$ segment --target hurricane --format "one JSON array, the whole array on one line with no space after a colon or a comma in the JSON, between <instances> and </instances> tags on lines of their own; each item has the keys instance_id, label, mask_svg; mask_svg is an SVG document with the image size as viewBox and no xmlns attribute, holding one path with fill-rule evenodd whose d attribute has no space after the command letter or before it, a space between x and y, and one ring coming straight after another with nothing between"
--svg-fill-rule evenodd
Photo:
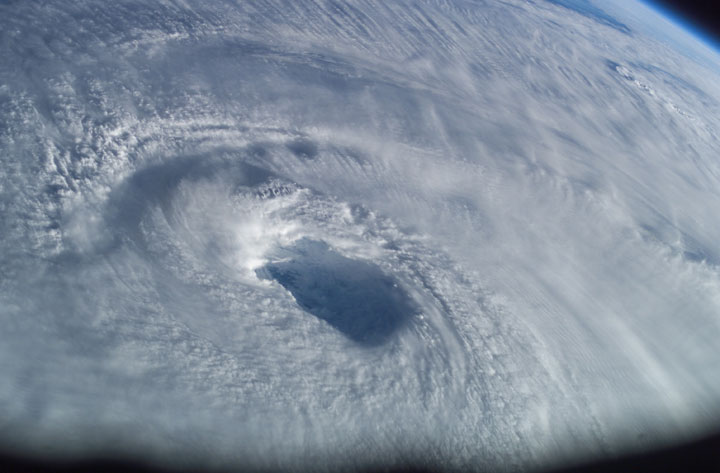
<instances>
[{"instance_id":1,"label":"hurricane","mask_svg":"<svg viewBox=\"0 0 720 473\"><path fill-rule=\"evenodd\" d=\"M720 420L720 53L648 3L636 1L406 0L267 0L59 1L0 2L0 411L0 440L8 447L39 455L130 455L160 464L334 472L415 464L453 470L531 471L584 458L604 458L702 435Z\"/></svg>"}]
</instances>

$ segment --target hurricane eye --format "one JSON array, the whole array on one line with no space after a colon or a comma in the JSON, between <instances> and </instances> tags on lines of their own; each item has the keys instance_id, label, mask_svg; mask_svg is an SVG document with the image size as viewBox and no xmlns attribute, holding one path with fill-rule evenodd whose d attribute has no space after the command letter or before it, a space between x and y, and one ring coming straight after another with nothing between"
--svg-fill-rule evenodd
<instances>
[{"instance_id":1,"label":"hurricane eye","mask_svg":"<svg viewBox=\"0 0 720 473\"><path fill-rule=\"evenodd\" d=\"M278 252L284 258L280 261L267 264L257 272L273 279L290 292L299 306L305 311L325 321L348 338L360 344L371 346L380 344L388 340L419 311L415 304L394 279L384 274L379 267L371 263L342 256L323 242L304 238Z\"/></svg>"}]
</instances>

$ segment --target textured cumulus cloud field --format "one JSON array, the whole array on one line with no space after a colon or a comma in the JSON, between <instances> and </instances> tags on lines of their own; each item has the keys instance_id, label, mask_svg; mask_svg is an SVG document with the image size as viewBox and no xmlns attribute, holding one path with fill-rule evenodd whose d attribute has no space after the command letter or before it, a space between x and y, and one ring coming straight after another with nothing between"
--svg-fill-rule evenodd
<instances>
[{"instance_id":1,"label":"textured cumulus cloud field","mask_svg":"<svg viewBox=\"0 0 720 473\"><path fill-rule=\"evenodd\" d=\"M588 2L350 1L177 2L4 2L0 7L0 421L5 446L45 453L125 451L163 461L329 468L425 461L448 467L532 467L581 455L602 456L696 435L719 419L720 367L720 163L720 57L641 4L605 4L602 11Z\"/></svg>"}]
</instances>

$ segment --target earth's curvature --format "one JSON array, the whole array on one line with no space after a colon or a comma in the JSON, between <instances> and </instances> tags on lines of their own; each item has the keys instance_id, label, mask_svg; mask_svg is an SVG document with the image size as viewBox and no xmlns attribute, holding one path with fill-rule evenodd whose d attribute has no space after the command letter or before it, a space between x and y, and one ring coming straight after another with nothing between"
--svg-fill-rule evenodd
<instances>
[{"instance_id":1,"label":"earth's curvature","mask_svg":"<svg viewBox=\"0 0 720 473\"><path fill-rule=\"evenodd\" d=\"M720 421L720 53L644 3L632 1L411 0L87 1L5 1L0 6L0 439L5 446L45 455L126 454L174 464L329 469L420 464L449 468L528 470L586 457L605 457L696 436Z\"/></svg>"}]
</instances>

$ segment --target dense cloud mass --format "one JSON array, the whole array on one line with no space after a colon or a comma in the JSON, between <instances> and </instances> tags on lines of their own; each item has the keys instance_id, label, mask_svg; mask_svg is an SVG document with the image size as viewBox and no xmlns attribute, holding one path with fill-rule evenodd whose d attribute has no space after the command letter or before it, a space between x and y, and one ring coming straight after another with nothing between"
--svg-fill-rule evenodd
<instances>
[{"instance_id":1,"label":"dense cloud mass","mask_svg":"<svg viewBox=\"0 0 720 473\"><path fill-rule=\"evenodd\" d=\"M107 452L210 465L331 468L421 462L453 468L530 468L583 455L604 456L696 435L720 419L720 135L720 55L639 2L413 0L87 1L5 1L0 4L0 431L4 445L42 454Z\"/></svg>"}]
</instances>

